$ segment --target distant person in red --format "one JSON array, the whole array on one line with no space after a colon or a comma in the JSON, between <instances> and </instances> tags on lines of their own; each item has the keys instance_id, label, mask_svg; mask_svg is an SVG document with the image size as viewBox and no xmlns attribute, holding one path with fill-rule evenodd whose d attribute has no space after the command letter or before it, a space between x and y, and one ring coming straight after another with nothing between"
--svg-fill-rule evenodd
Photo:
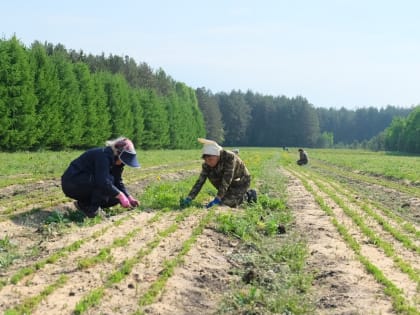
<instances>
[{"instance_id":1,"label":"distant person in red","mask_svg":"<svg viewBox=\"0 0 420 315\"><path fill-rule=\"evenodd\" d=\"M306 165L308 162L308 156L306 152L302 149L300 149L302 148L298 149L299 155L299 160L297 160L297 164L301 166L302 165Z\"/></svg>"},{"instance_id":2,"label":"distant person in red","mask_svg":"<svg viewBox=\"0 0 420 315\"><path fill-rule=\"evenodd\" d=\"M101 208L108 208L119 203L125 208L135 207L139 205L139 201L128 193L123 183L122 176L125 165L136 168L141 167L136 157L136 152L133 143L127 138L121 137L114 140L107 141L105 147L99 147L88 150L71 162L69 166L62 176L62 189L65 195L76 200L75 203L76 208L81 211L88 217L92 218L101 213Z\"/></svg>"}]
</instances>

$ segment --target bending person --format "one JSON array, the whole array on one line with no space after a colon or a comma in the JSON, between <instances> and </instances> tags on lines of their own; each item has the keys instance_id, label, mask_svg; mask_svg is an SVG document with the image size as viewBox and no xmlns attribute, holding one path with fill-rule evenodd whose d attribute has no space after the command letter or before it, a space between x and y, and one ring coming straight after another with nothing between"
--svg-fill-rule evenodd
<instances>
[{"instance_id":1,"label":"bending person","mask_svg":"<svg viewBox=\"0 0 420 315\"><path fill-rule=\"evenodd\" d=\"M217 190L217 195L211 202L206 205L207 208L217 205L226 205L230 207L236 207L245 201L252 202L256 202L257 198L255 190L249 190L251 179L249 172L244 163L237 154L227 150L225 150L214 141L200 138L197 140L203 144L202 157L204 161L200 175L187 197L181 200L180 206L185 207L190 205L192 200L198 195L207 178Z\"/></svg>"},{"instance_id":2,"label":"bending person","mask_svg":"<svg viewBox=\"0 0 420 315\"><path fill-rule=\"evenodd\" d=\"M299 160L297 160L297 164L301 166L302 165L306 165L308 162L308 156L306 152L302 149L300 149L302 148L298 149L299 155Z\"/></svg>"},{"instance_id":3,"label":"bending person","mask_svg":"<svg viewBox=\"0 0 420 315\"><path fill-rule=\"evenodd\" d=\"M101 208L108 208L119 203L125 208L134 207L138 206L139 202L127 192L123 182L122 175L125 165L136 168L140 167L136 157L136 152L133 143L127 138L121 137L117 139L107 141L105 147L94 148L87 151L71 162L69 166L62 176L61 180L62 184L62 189L65 195L76 200L75 203L76 208L81 211L88 217L94 217L101 212Z\"/></svg>"}]
</instances>

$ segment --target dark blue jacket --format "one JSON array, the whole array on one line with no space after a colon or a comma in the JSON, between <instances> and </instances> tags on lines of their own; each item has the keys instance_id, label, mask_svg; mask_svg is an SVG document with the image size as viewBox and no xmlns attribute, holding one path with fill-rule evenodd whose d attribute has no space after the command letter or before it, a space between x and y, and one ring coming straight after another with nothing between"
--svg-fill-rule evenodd
<instances>
[{"instance_id":1,"label":"dark blue jacket","mask_svg":"<svg viewBox=\"0 0 420 315\"><path fill-rule=\"evenodd\" d=\"M116 196L121 191L128 196L128 192L126 190L122 180L122 173L125 165L115 165L115 157L111 148L109 147L105 147L103 148L95 148L88 150L70 163L70 165L63 175L63 179L67 181L81 177L86 178L92 185L101 190L102 194L112 196Z\"/></svg>"}]
</instances>

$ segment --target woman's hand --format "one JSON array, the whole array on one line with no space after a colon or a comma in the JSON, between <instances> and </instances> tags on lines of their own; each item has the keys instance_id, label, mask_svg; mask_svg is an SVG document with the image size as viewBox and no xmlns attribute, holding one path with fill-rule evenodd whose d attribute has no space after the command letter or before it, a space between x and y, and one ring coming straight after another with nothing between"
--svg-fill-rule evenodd
<instances>
[{"instance_id":1,"label":"woman's hand","mask_svg":"<svg viewBox=\"0 0 420 315\"><path fill-rule=\"evenodd\" d=\"M124 193L121 192L115 197L120 200L119 201L122 207L126 208L130 208L131 206L129 199L128 199Z\"/></svg>"},{"instance_id":2,"label":"woman's hand","mask_svg":"<svg viewBox=\"0 0 420 315\"><path fill-rule=\"evenodd\" d=\"M130 195L128 197L129 202L132 207L138 207L139 205L139 201Z\"/></svg>"}]
</instances>

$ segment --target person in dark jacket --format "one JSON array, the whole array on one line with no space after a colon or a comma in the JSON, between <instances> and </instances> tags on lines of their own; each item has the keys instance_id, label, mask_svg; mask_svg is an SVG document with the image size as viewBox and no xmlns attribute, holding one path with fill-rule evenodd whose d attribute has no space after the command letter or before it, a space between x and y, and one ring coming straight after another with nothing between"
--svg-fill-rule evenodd
<instances>
[{"instance_id":1,"label":"person in dark jacket","mask_svg":"<svg viewBox=\"0 0 420 315\"><path fill-rule=\"evenodd\" d=\"M231 151L225 150L214 141L200 138L197 140L203 144L202 157L204 161L201 172L199 177L186 198L180 200L180 206L185 207L190 205L192 201L200 191L207 178L217 190L217 194L215 198L206 205L206 209L216 205L226 205L230 207L235 207L246 201L252 201L256 202L256 194L255 190L248 190L251 181L251 177L247 168L239 156Z\"/></svg>"},{"instance_id":2,"label":"person in dark jacket","mask_svg":"<svg viewBox=\"0 0 420 315\"><path fill-rule=\"evenodd\" d=\"M107 141L105 147L99 147L88 150L72 161L62 176L61 180L63 193L68 197L75 199L75 205L77 209L81 211L88 217L94 217L100 213L102 208L108 208L119 203L125 208L135 207L139 205L139 201L129 194L126 189L123 182L122 175L125 165L136 168L141 167L137 160L136 153L133 143L127 138L121 137L117 139Z\"/></svg>"},{"instance_id":3,"label":"person in dark jacket","mask_svg":"<svg viewBox=\"0 0 420 315\"><path fill-rule=\"evenodd\" d=\"M297 160L297 164L301 166L302 165L306 165L308 162L308 156L306 152L302 149L300 149L302 148L298 149L299 155L299 160Z\"/></svg>"}]
</instances>

